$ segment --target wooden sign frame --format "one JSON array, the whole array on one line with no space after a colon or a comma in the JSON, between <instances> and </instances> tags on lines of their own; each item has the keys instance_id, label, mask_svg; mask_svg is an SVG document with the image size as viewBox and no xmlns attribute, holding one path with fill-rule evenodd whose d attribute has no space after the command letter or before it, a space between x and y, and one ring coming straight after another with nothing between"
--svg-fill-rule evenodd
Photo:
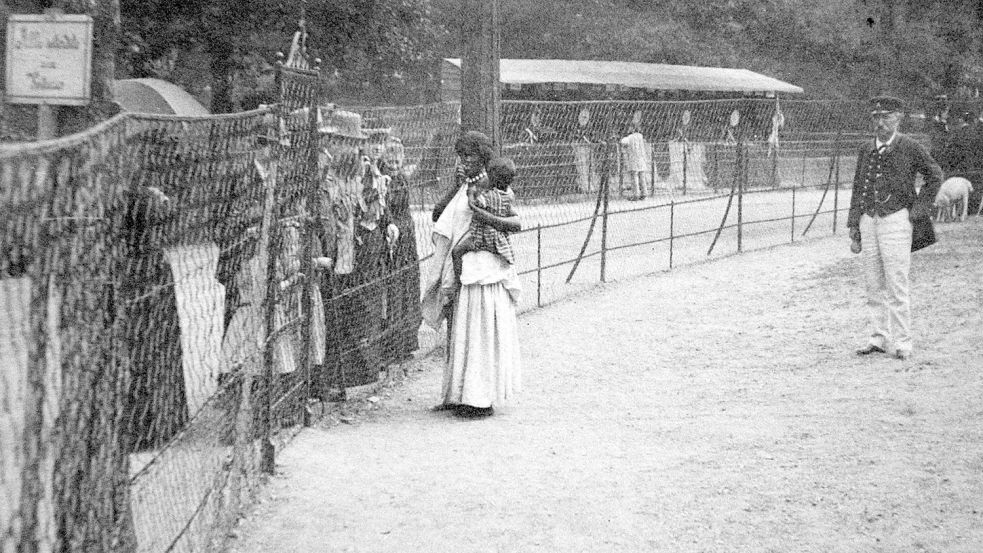
<instances>
[{"instance_id":1,"label":"wooden sign frame","mask_svg":"<svg viewBox=\"0 0 983 553\"><path fill-rule=\"evenodd\" d=\"M43 14L13 14L8 17L7 26L5 101L9 103L83 106L90 103L91 97L93 19L88 15Z\"/></svg>"}]
</instances>

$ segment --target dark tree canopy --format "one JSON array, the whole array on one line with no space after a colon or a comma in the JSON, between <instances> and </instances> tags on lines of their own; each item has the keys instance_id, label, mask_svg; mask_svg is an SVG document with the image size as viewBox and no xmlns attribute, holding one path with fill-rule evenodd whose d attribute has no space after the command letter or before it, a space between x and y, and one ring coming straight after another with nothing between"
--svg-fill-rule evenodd
<instances>
[{"instance_id":1,"label":"dark tree canopy","mask_svg":"<svg viewBox=\"0 0 983 553\"><path fill-rule=\"evenodd\" d=\"M502 57L534 58L603 59L746 68L801 85L812 98L860 98L883 90L916 99L943 93L955 95L978 89L983 77L983 27L981 0L646 0L500 0ZM460 56L466 18L472 17L457 0L237 0L0 0L0 12L38 11L56 5L100 5L118 1L122 15L116 60L117 77L155 76L177 82L212 105L214 112L247 109L274 98L269 70L278 53L286 50L304 8L311 54L322 59L326 96L347 104L395 104L433 101L438 95L440 59Z\"/></svg>"}]
</instances>

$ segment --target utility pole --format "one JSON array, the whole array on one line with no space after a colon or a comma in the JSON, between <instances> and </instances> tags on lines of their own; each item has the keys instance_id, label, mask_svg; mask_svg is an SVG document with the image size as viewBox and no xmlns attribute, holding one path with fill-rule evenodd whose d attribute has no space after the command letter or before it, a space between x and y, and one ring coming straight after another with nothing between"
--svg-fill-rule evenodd
<instances>
[{"instance_id":1,"label":"utility pole","mask_svg":"<svg viewBox=\"0 0 983 553\"><path fill-rule=\"evenodd\" d=\"M464 0L461 5L464 12L462 34L463 49L461 79L461 131L475 130L485 133L492 141L497 152L501 148L500 123L500 96L499 92L500 70L500 57L499 0Z\"/></svg>"}]
</instances>

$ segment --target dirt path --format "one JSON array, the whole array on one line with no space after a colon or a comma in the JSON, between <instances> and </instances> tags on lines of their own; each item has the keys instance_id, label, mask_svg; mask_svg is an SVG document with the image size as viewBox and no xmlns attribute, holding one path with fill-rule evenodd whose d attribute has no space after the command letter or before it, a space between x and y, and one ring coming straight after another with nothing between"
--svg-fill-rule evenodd
<instances>
[{"instance_id":1,"label":"dirt path","mask_svg":"<svg viewBox=\"0 0 983 553\"><path fill-rule=\"evenodd\" d=\"M523 316L524 389L521 402L485 420L465 421L426 410L438 398L440 355L414 362L405 381L379 393L380 401L350 405L343 424L333 415L319 428L303 432L279 457L279 472L264 491L266 497L243 523L229 549L238 553L345 551L374 552L460 551L519 552L675 551L682 552L977 552L983 550L983 359L977 349L983 324L983 219L940 227L941 243L913 257L916 356L904 362L885 357L859 359L851 352L865 340L859 258L850 255L843 237L799 243L604 287Z\"/></svg>"}]
</instances>

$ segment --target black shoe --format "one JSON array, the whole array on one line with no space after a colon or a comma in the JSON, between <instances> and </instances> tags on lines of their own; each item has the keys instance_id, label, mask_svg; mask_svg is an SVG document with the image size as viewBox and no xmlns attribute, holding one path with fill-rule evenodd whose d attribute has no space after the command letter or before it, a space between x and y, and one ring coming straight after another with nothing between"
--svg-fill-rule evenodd
<instances>
[{"instance_id":1,"label":"black shoe","mask_svg":"<svg viewBox=\"0 0 983 553\"><path fill-rule=\"evenodd\" d=\"M869 355L875 353L886 353L884 349L872 344L857 350L856 354L860 356L864 356Z\"/></svg>"},{"instance_id":2,"label":"black shoe","mask_svg":"<svg viewBox=\"0 0 983 553\"><path fill-rule=\"evenodd\" d=\"M456 413L459 417L471 419L482 418L490 416L494 414L494 410L491 406L483 408L475 407L468 405L458 405L456 411Z\"/></svg>"}]
</instances>

